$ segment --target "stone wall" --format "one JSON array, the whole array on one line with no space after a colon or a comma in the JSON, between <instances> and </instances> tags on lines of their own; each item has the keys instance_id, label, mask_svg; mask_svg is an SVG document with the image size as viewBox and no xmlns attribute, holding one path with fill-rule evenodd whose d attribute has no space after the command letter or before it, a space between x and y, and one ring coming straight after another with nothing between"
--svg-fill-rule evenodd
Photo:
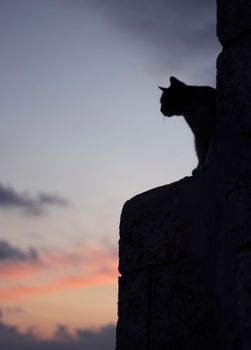
<instances>
[{"instance_id":1,"label":"stone wall","mask_svg":"<svg viewBox=\"0 0 251 350\"><path fill-rule=\"evenodd\" d=\"M217 31L218 37L223 46L223 50L218 59L218 80L220 121L219 130L219 136L225 132L225 138L218 140L220 158L228 153L226 162L221 165L221 174L222 182L226 176L226 191L227 207L223 218L226 234L230 231L234 241L236 265L234 271L236 290L239 339L239 349L251 350L251 20L251 5L249 0L218 0L218 22Z\"/></svg>"},{"instance_id":2,"label":"stone wall","mask_svg":"<svg viewBox=\"0 0 251 350\"><path fill-rule=\"evenodd\" d=\"M120 259L119 268L121 275L119 279L119 292L117 336L117 350L131 349L129 350L207 350L211 349L246 350L251 349L251 165L251 54L250 23L251 7L248 0L219 0L218 5L218 36L223 46L223 50L217 61L218 71L217 77L218 121L214 155L209 167L196 176L183 179L175 183L154 189L139 195L126 202L121 215L119 251Z\"/></svg>"}]
</instances>

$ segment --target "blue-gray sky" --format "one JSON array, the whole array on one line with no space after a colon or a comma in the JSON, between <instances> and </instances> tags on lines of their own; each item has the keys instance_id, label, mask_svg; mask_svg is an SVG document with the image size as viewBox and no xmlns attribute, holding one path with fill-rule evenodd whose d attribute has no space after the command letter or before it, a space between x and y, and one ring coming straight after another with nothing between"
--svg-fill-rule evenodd
<instances>
[{"instance_id":1,"label":"blue-gray sky","mask_svg":"<svg viewBox=\"0 0 251 350\"><path fill-rule=\"evenodd\" d=\"M0 296L4 298L4 310L25 309L14 317L12 312L3 312L5 331L9 324L16 324L22 332L35 326L41 336L51 336L58 324L63 324L72 330L103 326L116 321L116 275L113 284L109 285L116 259L119 217L123 203L132 196L145 190L171 182L191 173L196 164L192 134L181 118L164 119L159 111L160 85L168 86L170 74L190 84L214 86L216 77L216 59L220 49L216 36L216 3L208 0L120 0L2 0L0 4L0 37L1 49L0 72L0 158L1 162L0 185L0 241L4 247L23 256L35 251L39 258L30 268L28 260L0 261L4 278L0 284ZM48 322L45 310L60 309L67 299L67 319L62 320L54 317ZM30 280L24 281L28 298L16 288L11 276L17 277L18 268ZM71 291L60 290L64 282L61 275L69 267ZM72 280L74 266L82 271L86 281ZM13 292L11 301L6 296L7 290ZM30 287L39 284L39 289Z\"/></svg>"}]
</instances>

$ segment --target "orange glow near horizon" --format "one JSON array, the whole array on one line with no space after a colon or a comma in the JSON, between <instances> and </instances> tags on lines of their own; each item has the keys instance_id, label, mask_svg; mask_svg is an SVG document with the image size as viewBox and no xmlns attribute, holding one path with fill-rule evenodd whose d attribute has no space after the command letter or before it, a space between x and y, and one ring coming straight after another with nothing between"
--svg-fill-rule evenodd
<instances>
[{"instance_id":1,"label":"orange glow near horizon","mask_svg":"<svg viewBox=\"0 0 251 350\"><path fill-rule=\"evenodd\" d=\"M19 286L7 288L0 288L0 300L3 302L16 301L25 298L37 295L50 294L55 293L62 289L76 289L90 287L94 287L112 284L116 281L116 274L112 272L107 274L102 274L94 276L88 277L71 276L56 280L46 285L38 286Z\"/></svg>"},{"instance_id":2,"label":"orange glow near horizon","mask_svg":"<svg viewBox=\"0 0 251 350\"><path fill-rule=\"evenodd\" d=\"M117 283L104 286L88 287L83 289L61 290L54 294L40 295L36 295L32 297L24 299L22 303L23 312L18 313L7 313L4 316L4 322L11 325L17 325L19 330L25 334L29 329L33 329L34 334L39 338L44 338L48 339L53 338L56 329L58 325L65 325L73 335L77 329L96 329L108 324L115 324L117 320L117 300L118 294L117 287ZM14 302L7 302L9 308L14 308L17 304ZM32 327L36 325L34 329Z\"/></svg>"},{"instance_id":3,"label":"orange glow near horizon","mask_svg":"<svg viewBox=\"0 0 251 350\"><path fill-rule=\"evenodd\" d=\"M0 275L1 279L0 290L1 309L3 313L4 321L17 326L24 333L35 325L40 324L37 331L39 337L51 338L58 324L65 324L73 332L79 328L93 328L116 322L116 313L115 308L117 297L117 287L118 269L117 252L111 247L100 244L86 244L78 247L69 247L63 250L47 250L40 253L37 261L22 261L18 262L8 261L0 264ZM8 311L18 306L25 311L17 313ZM50 309L52 314L47 314Z\"/></svg>"}]
</instances>

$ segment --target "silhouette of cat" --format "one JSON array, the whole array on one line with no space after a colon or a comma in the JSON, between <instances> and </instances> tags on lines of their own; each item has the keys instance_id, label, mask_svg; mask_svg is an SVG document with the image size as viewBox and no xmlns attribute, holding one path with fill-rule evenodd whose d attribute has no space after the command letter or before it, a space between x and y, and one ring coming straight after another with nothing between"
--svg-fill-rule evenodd
<instances>
[{"instance_id":1,"label":"silhouette of cat","mask_svg":"<svg viewBox=\"0 0 251 350\"><path fill-rule=\"evenodd\" d=\"M180 116L182 115L191 129L194 135L195 147L198 159L198 167L192 171L193 175L197 173L208 164L208 159L212 149L212 144L214 136L216 123L216 91L214 88L206 86L191 86L184 83L173 77L170 77L170 87L167 88L159 87L163 93L160 100L161 106L161 111L166 117L176 116Z\"/></svg>"}]
</instances>

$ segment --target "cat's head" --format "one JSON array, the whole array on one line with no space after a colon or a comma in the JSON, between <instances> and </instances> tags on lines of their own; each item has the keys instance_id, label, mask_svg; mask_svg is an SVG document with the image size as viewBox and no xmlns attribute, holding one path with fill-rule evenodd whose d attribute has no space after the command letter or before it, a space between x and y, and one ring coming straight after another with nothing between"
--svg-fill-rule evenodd
<instances>
[{"instance_id":1,"label":"cat's head","mask_svg":"<svg viewBox=\"0 0 251 350\"><path fill-rule=\"evenodd\" d=\"M184 115L188 111L191 100L190 91L187 85L174 77L170 77L170 86L167 88L159 87L162 92L163 92L160 99L161 107L160 109L163 114L168 117Z\"/></svg>"}]
</instances>

